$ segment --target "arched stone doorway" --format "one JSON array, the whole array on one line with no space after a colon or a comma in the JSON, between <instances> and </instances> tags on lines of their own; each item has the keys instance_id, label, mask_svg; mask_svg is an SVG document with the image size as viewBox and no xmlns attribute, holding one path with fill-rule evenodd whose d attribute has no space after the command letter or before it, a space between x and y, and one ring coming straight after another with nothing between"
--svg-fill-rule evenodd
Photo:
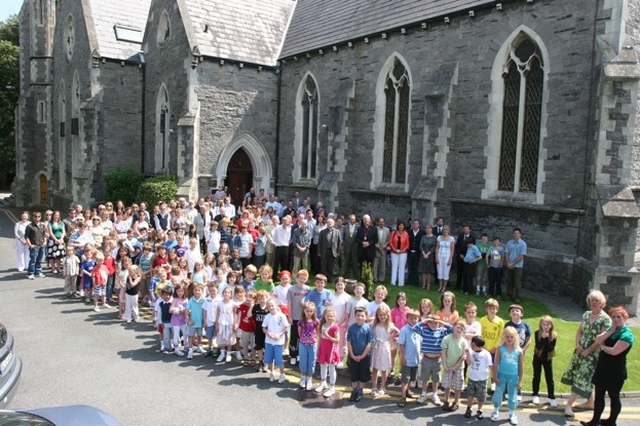
<instances>
[{"instance_id":1,"label":"arched stone doorway","mask_svg":"<svg viewBox=\"0 0 640 426\"><path fill-rule=\"evenodd\" d=\"M263 145L256 139L249 134L242 134L224 147L218 159L215 169L215 173L217 185L227 184L232 192L231 186L238 187L231 180L231 170L235 167L239 176L241 171L245 176L250 169L251 175L245 185L247 190L251 187L255 188L257 194L261 188L268 193L270 189L271 179L273 175L271 161ZM243 155L243 164L242 168L236 168L233 160L236 155ZM236 203L240 203L246 190L237 197L233 196ZM238 176L237 178L241 186L244 181Z\"/></svg>"},{"instance_id":2,"label":"arched stone doorway","mask_svg":"<svg viewBox=\"0 0 640 426\"><path fill-rule=\"evenodd\" d=\"M244 196L253 185L253 169L251 161L247 153L243 148L239 148L232 156L227 167L227 177L224 184L229 188L229 192L234 204L239 205L242 201Z\"/></svg>"}]
</instances>

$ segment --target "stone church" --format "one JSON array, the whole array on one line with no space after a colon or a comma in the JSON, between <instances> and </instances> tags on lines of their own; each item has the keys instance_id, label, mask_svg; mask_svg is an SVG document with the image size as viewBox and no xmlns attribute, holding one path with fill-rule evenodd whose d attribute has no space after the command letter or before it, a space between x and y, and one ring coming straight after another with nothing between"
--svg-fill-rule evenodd
<instances>
[{"instance_id":1,"label":"stone church","mask_svg":"<svg viewBox=\"0 0 640 426\"><path fill-rule=\"evenodd\" d=\"M515 225L521 228L529 248L525 266L525 287L583 298L591 287L601 289L613 304L624 304L635 314L638 299L638 274L635 259L640 197L640 135L636 126L640 72L637 56L640 18L639 0L209 0L25 0L21 15L21 99L16 111L17 175L13 190L18 205L41 203L62 206L75 200L88 205L103 200L102 172L127 164L149 175L169 173L179 176L180 194L192 198L210 193L218 185L227 185L236 200L251 186L286 197L298 191L324 203L333 212L404 218L409 214L425 223L441 215L456 230L463 223L470 223L475 231L508 240Z\"/></svg>"}]
</instances>

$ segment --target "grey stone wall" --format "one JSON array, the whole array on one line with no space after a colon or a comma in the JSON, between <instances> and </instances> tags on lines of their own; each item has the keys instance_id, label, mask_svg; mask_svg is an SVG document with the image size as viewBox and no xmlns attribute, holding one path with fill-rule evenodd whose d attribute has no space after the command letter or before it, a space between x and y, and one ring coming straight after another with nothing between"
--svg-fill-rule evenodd
<instances>
[{"instance_id":1,"label":"grey stone wall","mask_svg":"<svg viewBox=\"0 0 640 426\"><path fill-rule=\"evenodd\" d=\"M169 170L172 174L177 172L178 150L178 136L177 127L179 118L190 113L188 102L188 76L191 60L190 46L177 3L169 0L161 0L152 2L145 34L145 38L143 46L146 61L145 70L145 104L144 119L145 123L144 142L144 173L154 175L155 161L156 129L156 107L159 91L162 84L166 86L169 96L170 105L169 118L169 128L175 131L168 135L170 148L169 161ZM167 11L169 17L171 35L169 41L159 46L157 40L158 26L163 10Z\"/></svg>"}]
</instances>

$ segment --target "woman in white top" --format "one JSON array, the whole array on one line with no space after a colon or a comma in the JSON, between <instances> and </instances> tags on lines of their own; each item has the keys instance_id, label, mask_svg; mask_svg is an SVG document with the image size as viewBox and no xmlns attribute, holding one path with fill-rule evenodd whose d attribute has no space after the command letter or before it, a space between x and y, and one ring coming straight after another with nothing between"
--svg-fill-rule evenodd
<instances>
[{"instance_id":1,"label":"woman in white top","mask_svg":"<svg viewBox=\"0 0 640 426\"><path fill-rule=\"evenodd\" d=\"M19 272L23 272L28 267L29 259L30 259L29 250L25 236L25 231L28 224L30 223L29 218L29 213L25 211L21 215L20 221L15 224L14 232L16 243L16 264Z\"/></svg>"},{"instance_id":2,"label":"woman in white top","mask_svg":"<svg viewBox=\"0 0 640 426\"><path fill-rule=\"evenodd\" d=\"M448 226L444 226L442 230L442 235L438 236L436 247L436 258L435 258L439 281L439 292L445 292L449 279L449 274L454 253L455 238L450 235L450 229Z\"/></svg>"}]
</instances>

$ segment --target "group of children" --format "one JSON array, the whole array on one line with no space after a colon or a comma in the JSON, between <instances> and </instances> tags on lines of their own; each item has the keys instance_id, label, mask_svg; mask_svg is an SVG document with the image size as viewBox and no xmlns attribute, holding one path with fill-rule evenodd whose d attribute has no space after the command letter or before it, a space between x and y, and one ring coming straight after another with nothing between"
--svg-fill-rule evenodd
<instances>
[{"instance_id":1,"label":"group of children","mask_svg":"<svg viewBox=\"0 0 640 426\"><path fill-rule=\"evenodd\" d=\"M499 302L491 297L484 305L487 315L476 321L477 307L472 301L464 306L464 318L459 318L454 293L443 292L438 310L429 299L421 299L418 310L410 309L405 292L398 293L393 310L385 303L387 289L381 285L375 288L373 302L365 299L365 284L355 283L352 296L345 291L346 283L341 277L336 280L334 293L326 289L327 279L322 273L315 276L313 289L307 285L309 274L306 270L299 270L293 285L291 272L283 271L278 286L273 283L271 266L263 265L259 271L252 265L245 266L242 277L236 272L210 267L200 258L189 256L193 263L187 272L178 266L167 268L167 256L162 244L155 248L145 243L135 266L129 256L113 256L112 250L98 251L87 245L79 258L72 247L68 248L63 270L67 295L93 296L94 310L100 311L99 302L106 308L113 292L118 294L119 316L129 323L139 319L138 304L144 301L154 308L154 319L159 334L161 351L191 358L197 351L208 357L214 355L213 341L217 342L216 362L232 362L232 353L244 365L269 374L271 381L284 381L284 356L289 355L291 365L300 364L300 388L330 397L335 394L337 371L347 363L352 386L350 401L358 402L363 396L365 383L372 381L371 397L385 396L388 381L401 386L402 396L397 405L404 408L408 398L417 398L411 390L416 384L422 391L416 401L421 404L428 400L448 411L457 411L466 376L468 397L465 418L473 417L472 405L477 398L476 418L481 419L489 381L494 392L492 420L498 420L498 410L507 392L510 424L517 424L516 410L522 381L525 350L534 342L533 402L537 404L541 372L544 367L550 405L556 406L553 385L552 362L556 338L551 317L543 316L533 337L530 328L522 319L524 311L520 304L508 307L511 320L506 323L498 316ZM316 363L320 364L320 383L314 387L313 379ZM444 387L444 402L438 396L439 383ZM208 349L202 348L203 336L208 340ZM431 394L427 393L431 381Z\"/></svg>"}]
</instances>

